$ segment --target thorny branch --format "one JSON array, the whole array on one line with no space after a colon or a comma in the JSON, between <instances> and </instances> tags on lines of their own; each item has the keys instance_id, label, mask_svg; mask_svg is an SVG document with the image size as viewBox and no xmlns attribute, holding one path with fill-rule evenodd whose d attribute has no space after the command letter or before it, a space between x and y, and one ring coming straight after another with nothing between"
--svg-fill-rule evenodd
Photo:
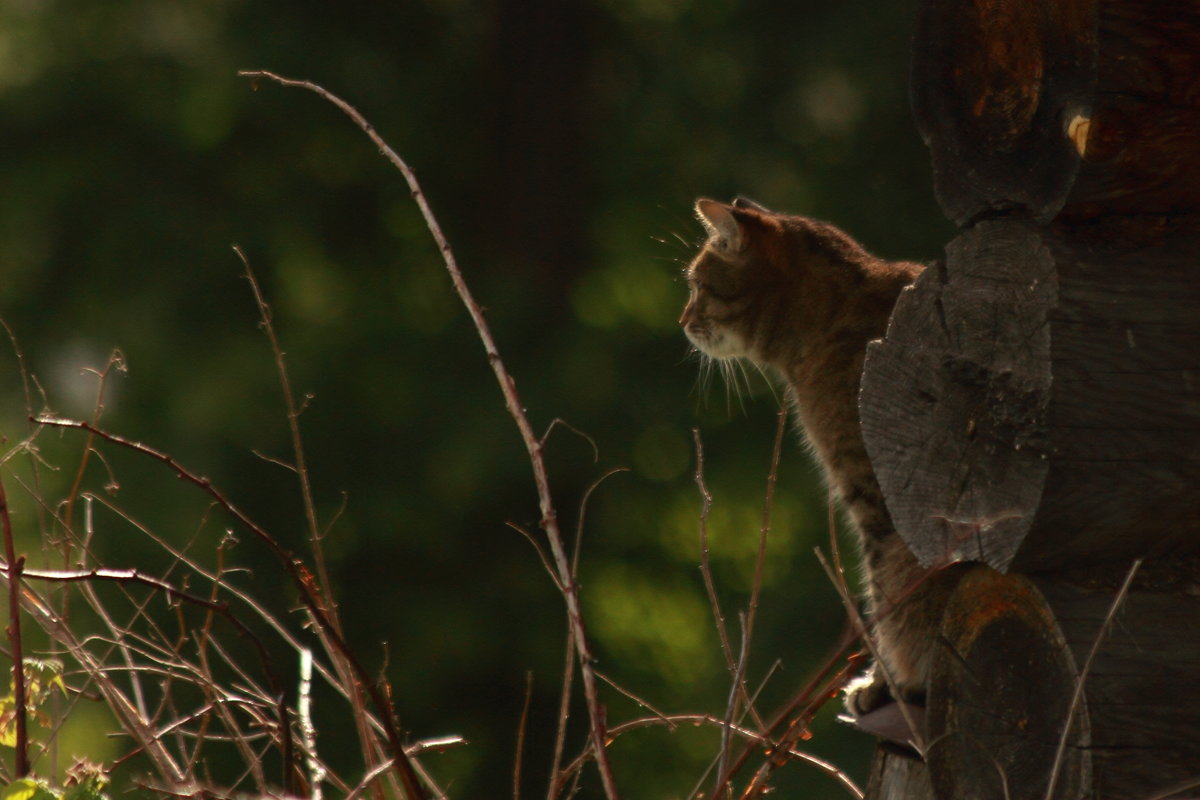
<instances>
[{"instance_id":1,"label":"thorny branch","mask_svg":"<svg viewBox=\"0 0 1200 800\"><path fill-rule=\"evenodd\" d=\"M326 563L301 433L299 419L304 407L297 408L285 359L285 355L275 330L271 311L248 259L240 247L234 244L233 249L242 263L245 277L250 285L260 317L260 324L268 339L275 361L286 412L291 439L294 462L291 466L299 483L313 558L316 567L319 596L333 632L340 636L344 635ZM342 682L349 689L354 721L365 764L372 766L377 749L373 745L376 741L370 734L361 684L352 679L353 669L327 641L322 641L324 647L334 655L333 664ZM317 634L325 640L324 629L318 626ZM382 798L382 793L376 792L377 797Z\"/></svg>"},{"instance_id":2,"label":"thorny branch","mask_svg":"<svg viewBox=\"0 0 1200 800\"><path fill-rule=\"evenodd\" d=\"M30 769L28 750L26 692L20 613L20 584L25 557L17 558L6 493L0 480L0 523L3 527L4 544L7 562L4 568L7 573L9 589L9 607L10 617L7 632L10 644L12 660L12 682L14 699L15 733L14 772L18 779L25 777Z\"/></svg>"},{"instance_id":3,"label":"thorny branch","mask_svg":"<svg viewBox=\"0 0 1200 800\"><path fill-rule=\"evenodd\" d=\"M763 748L775 751L777 744L761 734L741 726L729 725L718 717L706 714L669 714L636 719L615 725L607 732L614 741L618 736L634 730L657 726L675 727L681 724L702 725L729 729L732 733L747 740L751 749ZM849 776L832 764L818 757L793 749L789 747L776 751L780 758L794 760L811 765L838 782L857 800L862 800L864 793ZM570 774L581 769L588 754L584 752L564 769L564 773Z\"/></svg>"},{"instance_id":4,"label":"thorny branch","mask_svg":"<svg viewBox=\"0 0 1200 800\"><path fill-rule=\"evenodd\" d=\"M775 436L755 569L754 587L747 617L743 623L743 648L735 660L725 624L725 618L717 598L708 558L707 520L712 506L712 498L704 479L704 452L698 430L693 430L696 458L694 478L702 498L700 517L701 570L727 666L734 679L733 691L740 695L760 730L756 741L749 742L736 758L731 757L729 734L737 731L732 721L734 694L724 720L717 777L707 800L715 800L730 789L733 778L746 764L759 747L764 746L772 755L763 767L767 770L780 766L819 708L848 682L858 667L857 658L836 669L857 636L848 633L807 683L768 724L758 717L746 689L744 672L745 650L758 602L757 588L761 585L765 550L786 422L785 411L781 409ZM756 778L746 791L756 793L762 789L762 781ZM790 719L790 723L781 735L774 734Z\"/></svg>"},{"instance_id":5,"label":"thorny branch","mask_svg":"<svg viewBox=\"0 0 1200 800\"><path fill-rule=\"evenodd\" d=\"M170 455L143 444L97 428L86 421L65 419L44 415L33 418L39 424L53 427L77 429L96 434L102 439L143 454L166 465L182 479L198 487L269 548L284 568L298 590L304 606L339 654L350 664L358 679L366 688L379 713L399 775L410 800L426 800L427 796L404 750L396 719L385 693L371 677L345 641L331 626L311 579L300 560L223 494L209 479L191 472Z\"/></svg>"},{"instance_id":6,"label":"thorny branch","mask_svg":"<svg viewBox=\"0 0 1200 800\"><path fill-rule=\"evenodd\" d=\"M291 792L295 789L292 772L294 747L292 741L283 687L273 669L265 645L232 611L227 603L206 598L181 589L161 579L142 574L135 569L122 570L95 568L83 570L45 570L23 569L24 578L59 583L104 581L111 581L122 584L137 584L150 587L174 599L186 602L219 614L244 638L252 644L256 651L262 668L271 688L284 758L285 784ZM22 570L22 558L17 560L17 569ZM11 571L11 562L0 567Z\"/></svg>"},{"instance_id":7,"label":"thorny branch","mask_svg":"<svg viewBox=\"0 0 1200 800\"><path fill-rule=\"evenodd\" d=\"M336 106L353 120L404 178L432 236L436 241L455 290L472 318L510 414L517 426L530 458L542 516L541 525L546 535L561 585L577 654L589 717L592 747L606 798L616 800L618 794L606 751L605 712L598 696L591 652L580 608L578 587L563 542L552 497L540 439L534 432L519 398L515 381L508 372L500 356L481 307L475 300L463 277L452 249L428 203L414 172L353 106L315 83L286 78L267 71L249 70L238 72L243 77L268 79L285 86L302 88L315 93Z\"/></svg>"}]
</instances>

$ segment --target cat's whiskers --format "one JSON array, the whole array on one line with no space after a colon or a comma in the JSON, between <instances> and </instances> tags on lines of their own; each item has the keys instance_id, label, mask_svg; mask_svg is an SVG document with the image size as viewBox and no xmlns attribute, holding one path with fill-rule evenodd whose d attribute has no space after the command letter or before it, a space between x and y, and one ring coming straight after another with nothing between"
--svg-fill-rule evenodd
<instances>
[{"instance_id":1,"label":"cat's whiskers","mask_svg":"<svg viewBox=\"0 0 1200 800\"><path fill-rule=\"evenodd\" d=\"M748 363L755 368L764 381L777 405L782 402L776 389L775 381L771 378L760 364L755 361L747 359Z\"/></svg>"},{"instance_id":2,"label":"cat's whiskers","mask_svg":"<svg viewBox=\"0 0 1200 800\"><path fill-rule=\"evenodd\" d=\"M739 372L742 368L740 363L741 359L735 358L727 358L722 360L724 368L724 377L727 387L727 405L732 416L732 405L728 400L730 390L736 399L741 412L745 415L745 395L742 384L739 380Z\"/></svg>"},{"instance_id":3,"label":"cat's whiskers","mask_svg":"<svg viewBox=\"0 0 1200 800\"><path fill-rule=\"evenodd\" d=\"M701 383L700 390L705 403L707 404L713 382L714 368L713 360L698 350L701 358Z\"/></svg>"},{"instance_id":4,"label":"cat's whiskers","mask_svg":"<svg viewBox=\"0 0 1200 800\"><path fill-rule=\"evenodd\" d=\"M713 375L719 372L724 385L728 413L733 414L733 402L735 398L742 413L746 411L745 398L751 391L743 363L744 359L736 357L712 357L697 349L695 351L701 360L700 367L697 373L697 386L706 402L710 391Z\"/></svg>"},{"instance_id":5,"label":"cat's whiskers","mask_svg":"<svg viewBox=\"0 0 1200 800\"><path fill-rule=\"evenodd\" d=\"M737 366L739 375L742 375L742 384L745 388L744 392L739 389L738 392L741 397L739 399L754 396L754 387L750 386L750 375L746 370L746 362L749 359L734 359L734 366ZM745 410L745 404L743 401L742 406L743 414Z\"/></svg>"},{"instance_id":6,"label":"cat's whiskers","mask_svg":"<svg viewBox=\"0 0 1200 800\"><path fill-rule=\"evenodd\" d=\"M695 391L699 392L703 403L707 404L711 392L714 375L719 374L725 390L727 410L732 415L735 398L743 415L746 411L745 397L752 394L748 376L745 370L744 358L736 357L714 357L693 346L688 353L688 357L696 357L699 361L696 377Z\"/></svg>"},{"instance_id":7,"label":"cat's whiskers","mask_svg":"<svg viewBox=\"0 0 1200 800\"><path fill-rule=\"evenodd\" d=\"M695 383L693 391L699 395L703 403L707 403L709 389L713 370L712 365L712 359L695 346L690 346L684 359L695 359L699 361L698 367L695 374Z\"/></svg>"},{"instance_id":8,"label":"cat's whiskers","mask_svg":"<svg viewBox=\"0 0 1200 800\"><path fill-rule=\"evenodd\" d=\"M740 399L740 392L737 392L737 387L735 383L733 370L729 359L723 358L717 360L720 367L722 379L725 389L727 412L732 417L732 400L735 395Z\"/></svg>"}]
</instances>

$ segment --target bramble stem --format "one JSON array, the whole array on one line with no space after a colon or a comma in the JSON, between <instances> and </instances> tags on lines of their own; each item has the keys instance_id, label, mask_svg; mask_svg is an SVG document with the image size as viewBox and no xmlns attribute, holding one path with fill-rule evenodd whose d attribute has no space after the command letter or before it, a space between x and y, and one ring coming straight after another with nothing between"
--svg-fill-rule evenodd
<instances>
[{"instance_id":1,"label":"bramble stem","mask_svg":"<svg viewBox=\"0 0 1200 800\"><path fill-rule=\"evenodd\" d=\"M576 649L590 722L592 747L607 800L617 800L618 795L606 752L605 713L597 694L593 660L585 630L578 595L578 587L564 545L550 491L548 475L542 455L542 443L534 432L518 396L516 384L502 361L481 307L475 300L462 275L452 249L428 203L414 172L353 106L315 83L287 78L263 70L245 70L238 73L242 77L269 79L284 86L308 89L336 106L352 119L403 177L439 249L455 290L473 321L512 418L517 426L530 458L542 516L541 526L547 537L565 602Z\"/></svg>"},{"instance_id":2,"label":"bramble stem","mask_svg":"<svg viewBox=\"0 0 1200 800\"><path fill-rule=\"evenodd\" d=\"M32 418L34 422L47 426L76 429L95 434L102 439L148 456L168 466L180 478L198 487L272 551L296 587L307 611L334 648L348 663L376 706L399 774L409 800L427 800L427 796L405 751L393 711L385 694L372 679L346 642L331 625L310 575L301 560L277 541L271 534L230 501L208 478L192 473L170 455L146 445L100 429L87 422L43 415Z\"/></svg>"},{"instance_id":3,"label":"bramble stem","mask_svg":"<svg viewBox=\"0 0 1200 800\"><path fill-rule=\"evenodd\" d=\"M9 585L9 624L7 630L12 657L15 733L14 772L17 779L24 778L29 772L26 696L20 618L20 580L24 565L24 557L17 559L7 499L2 480L0 480L0 520L2 524Z\"/></svg>"}]
</instances>

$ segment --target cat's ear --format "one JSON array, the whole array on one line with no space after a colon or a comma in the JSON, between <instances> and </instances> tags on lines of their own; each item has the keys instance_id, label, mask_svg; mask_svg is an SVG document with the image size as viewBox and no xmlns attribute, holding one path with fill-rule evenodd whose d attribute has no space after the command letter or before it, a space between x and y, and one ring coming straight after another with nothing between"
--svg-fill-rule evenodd
<instances>
[{"instance_id":1,"label":"cat's ear","mask_svg":"<svg viewBox=\"0 0 1200 800\"><path fill-rule=\"evenodd\" d=\"M708 199L701 199L696 202L695 209L698 217L711 236L715 236L723 242L726 248L732 251L740 250L743 242L743 234L741 225L730 206Z\"/></svg>"},{"instance_id":2,"label":"cat's ear","mask_svg":"<svg viewBox=\"0 0 1200 800\"><path fill-rule=\"evenodd\" d=\"M736 208L753 210L759 212L769 214L774 213L762 205L748 198L739 195L732 201L732 205Z\"/></svg>"}]
</instances>

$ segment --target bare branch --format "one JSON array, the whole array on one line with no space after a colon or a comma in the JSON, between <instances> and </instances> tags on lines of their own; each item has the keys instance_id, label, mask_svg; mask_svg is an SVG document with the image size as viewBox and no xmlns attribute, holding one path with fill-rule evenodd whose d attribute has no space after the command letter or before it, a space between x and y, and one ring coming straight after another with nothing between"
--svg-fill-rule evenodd
<instances>
[{"instance_id":1,"label":"bare branch","mask_svg":"<svg viewBox=\"0 0 1200 800\"><path fill-rule=\"evenodd\" d=\"M524 744L529 711L532 695L532 672L526 672L526 686L523 705L518 727L513 775L513 800L520 800L520 789Z\"/></svg>"},{"instance_id":2,"label":"bare branch","mask_svg":"<svg viewBox=\"0 0 1200 800\"><path fill-rule=\"evenodd\" d=\"M347 662L370 695L377 709L395 757L395 763L410 800L426 800L426 795L405 755L397 723L389 701L379 686L371 678L348 645L329 622L324 605L302 561L284 547L269 533L229 500L209 479L190 472L171 456L146 445L97 428L83 421L39 415L34 421L47 426L78 429L94 433L102 439L138 452L166 465L179 477L198 487L216 501L221 507L269 548L284 568L298 590L307 610L333 647ZM293 769L289 750L287 764L288 783L292 781Z\"/></svg>"},{"instance_id":3,"label":"bare branch","mask_svg":"<svg viewBox=\"0 0 1200 800\"><path fill-rule=\"evenodd\" d=\"M300 650L300 679L298 712L301 736L306 752L306 764L309 774L310 800L322 800L322 785L327 771L316 756L316 730L312 720L312 695L311 691L313 659L311 650L307 649Z\"/></svg>"},{"instance_id":4,"label":"bare branch","mask_svg":"<svg viewBox=\"0 0 1200 800\"><path fill-rule=\"evenodd\" d=\"M92 421L92 425L98 425L104 410L105 395L108 379L114 368L119 372L127 372L127 367L122 352L115 348L110 354L105 367L101 370L87 370L96 376L97 382ZM94 436L90 434L85 440L84 445L73 483L65 501L62 516L67 532L73 531L73 510L86 470L90 456L93 452ZM69 548L64 553L64 567L69 559Z\"/></svg>"},{"instance_id":5,"label":"bare branch","mask_svg":"<svg viewBox=\"0 0 1200 800\"><path fill-rule=\"evenodd\" d=\"M612 726L607 733L613 739L635 730L664 725L673 728L681 724L704 725L720 728L727 728L733 733L749 741L752 747L771 749L776 747L775 743L752 730L737 726L729 726L720 718L706 714L670 714L670 715L640 718ZM835 780L856 800L863 800L864 793L847 774L825 760L804 752L789 748L780 752L780 756L811 765ZM578 756L564 771L568 773L578 771L591 753L590 749Z\"/></svg>"},{"instance_id":6,"label":"bare branch","mask_svg":"<svg viewBox=\"0 0 1200 800\"><path fill-rule=\"evenodd\" d=\"M771 527L771 518L774 506L774 496L778 477L785 431L787 426L787 406L782 405L777 415L777 423L772 452L770 469L768 475L763 509L758 551L756 556L754 576L745 624L743 650L748 650L748 644L752 636L762 588L768 538ZM748 691L745 684L745 665L739 661L739 671L741 675L738 685L744 697ZM747 698L747 707L757 724L762 728L763 722Z\"/></svg>"},{"instance_id":7,"label":"bare branch","mask_svg":"<svg viewBox=\"0 0 1200 800\"><path fill-rule=\"evenodd\" d=\"M847 651L858 637L851 630L830 653L808 681L784 707L778 711L759 736L762 740L772 742L769 751L776 754L775 767L783 763L779 759L804 732L807 724L826 701L842 688L859 668L858 660L853 658L842 663ZM726 786L749 760L759 745L753 743L746 746L736 759L731 762L717 783L718 787ZM783 734L774 738L774 732L786 723L791 720ZM716 795L714 791L709 800L715 800ZM835 670L841 662L841 668Z\"/></svg>"},{"instance_id":8,"label":"bare branch","mask_svg":"<svg viewBox=\"0 0 1200 800\"><path fill-rule=\"evenodd\" d=\"M25 560L23 555L19 559L15 554L15 546L7 499L2 480L0 480L0 513L7 564L3 567L7 573L9 593L9 622L7 631L12 657L12 683L14 699L15 730L14 770L16 779L24 778L29 772L30 768L28 750L26 691L20 613L21 579Z\"/></svg>"},{"instance_id":9,"label":"bare branch","mask_svg":"<svg viewBox=\"0 0 1200 800\"><path fill-rule=\"evenodd\" d=\"M1134 560L1099 629L1077 678L1072 696L1063 725L1045 795L1046 800L1052 800L1063 762L1069 736L1077 710L1082 698L1084 685L1098 651L1107 634L1118 611L1123 604L1135 577L1144 560L1139 558Z\"/></svg>"},{"instance_id":10,"label":"bare branch","mask_svg":"<svg viewBox=\"0 0 1200 800\"><path fill-rule=\"evenodd\" d=\"M281 745L286 769L285 785L291 785L292 747L289 721L282 686L271 665L270 659L264 644L244 623L233 614L227 603L210 600L178 588L160 579L139 573L136 569L120 570L96 568L85 570L24 570L25 578L63 583L81 581L107 580L123 584L130 583L151 587L171 597L218 613L242 636L253 645L257 653L263 670L271 686L275 704ZM11 564L3 566L11 573ZM15 583L10 577L10 584Z\"/></svg>"},{"instance_id":11,"label":"bare branch","mask_svg":"<svg viewBox=\"0 0 1200 800\"><path fill-rule=\"evenodd\" d=\"M557 800L567 775L561 768L562 760L565 748L565 741L570 714L570 706L571 690L573 685L575 661L574 656L574 629L568 624L560 696L558 722L555 739L554 753L552 758L547 796L547 800Z\"/></svg>"},{"instance_id":12,"label":"bare branch","mask_svg":"<svg viewBox=\"0 0 1200 800\"><path fill-rule=\"evenodd\" d=\"M713 502L712 496L706 485L704 477L704 454L699 429L693 428L693 435L696 457L696 466L694 478L702 498L701 510L698 518L700 542L700 568L706 592L713 614L719 640L728 670L732 677L736 671L736 662L728 634L724 615L716 593L715 583L712 575L708 541L708 520Z\"/></svg>"},{"instance_id":13,"label":"bare branch","mask_svg":"<svg viewBox=\"0 0 1200 800\"><path fill-rule=\"evenodd\" d=\"M597 671L596 674L599 679L621 694L631 700L639 706L662 719L673 730L675 725L668 719L667 715L657 709L647 701L619 684L602 672Z\"/></svg>"},{"instance_id":14,"label":"bare branch","mask_svg":"<svg viewBox=\"0 0 1200 800\"><path fill-rule=\"evenodd\" d=\"M247 257L239 246L233 245L233 249L242 263L245 277L251 288L260 317L260 325L267 337L274 357L287 416L292 445L294 461L292 468L298 478L314 558L330 624L338 633L342 632L336 604L330 596L332 585L329 579L322 546L319 528L299 423L300 410L296 407L284 354L273 325L271 312Z\"/></svg>"},{"instance_id":15,"label":"bare branch","mask_svg":"<svg viewBox=\"0 0 1200 800\"><path fill-rule=\"evenodd\" d=\"M187 778L173 757L157 739L149 722L108 677L104 665L90 653L49 604L31 587L27 586L22 594L22 602L29 613L55 640L66 647L84 670L92 677L110 709L120 721L124 729L135 738L141 749L145 751L163 779L168 781L173 789L187 785Z\"/></svg>"},{"instance_id":16,"label":"bare branch","mask_svg":"<svg viewBox=\"0 0 1200 800\"><path fill-rule=\"evenodd\" d=\"M515 381L508 372L501 358L481 307L475 300L461 273L451 246L440 226L413 171L353 106L315 83L285 78L267 71L240 71L239 75L254 78L266 78L285 86L301 88L314 92L343 111L366 134L404 178L433 238L438 246L453 285L473 321L510 413L517 426L530 458L542 516L541 525L548 539L574 635L597 764L606 799L616 800L618 794L605 748L605 712L598 698L591 651L584 627L578 589L563 543L552 498L540 440L533 431L518 395Z\"/></svg>"},{"instance_id":17,"label":"bare branch","mask_svg":"<svg viewBox=\"0 0 1200 800\"><path fill-rule=\"evenodd\" d=\"M563 585L560 580L555 567L535 537L526 529L522 526L514 522L510 521L505 524L521 534L532 546L536 552L543 566L559 591L563 591Z\"/></svg>"},{"instance_id":18,"label":"bare branch","mask_svg":"<svg viewBox=\"0 0 1200 800\"><path fill-rule=\"evenodd\" d=\"M273 325L271 310L265 299L248 259L240 247L234 244L233 249L244 266L244 275L251 287L260 317L260 325L268 338L275 361L286 411L293 452L294 464L293 470L299 483L312 553L317 572L318 599L327 618L327 625L317 625L317 633L323 639L327 639L326 626L338 637L344 636L322 545L322 532L319 527L299 422L299 418L305 406L296 406L284 354ZM353 716L364 761L368 764L374 763L372 739L364 711L365 704L360 683L351 679L353 668L338 650L325 641L325 649L334 654L334 665L350 692L350 699L354 712ZM402 753L398 758L398 763L404 761Z\"/></svg>"},{"instance_id":19,"label":"bare branch","mask_svg":"<svg viewBox=\"0 0 1200 800\"><path fill-rule=\"evenodd\" d=\"M579 429L560 418L555 418L551 423L538 441L540 445L544 447L551 434L557 426L561 426L567 429L586 441L591 446L593 455L593 463L598 463L600 455L598 446L593 438Z\"/></svg>"}]
</instances>

